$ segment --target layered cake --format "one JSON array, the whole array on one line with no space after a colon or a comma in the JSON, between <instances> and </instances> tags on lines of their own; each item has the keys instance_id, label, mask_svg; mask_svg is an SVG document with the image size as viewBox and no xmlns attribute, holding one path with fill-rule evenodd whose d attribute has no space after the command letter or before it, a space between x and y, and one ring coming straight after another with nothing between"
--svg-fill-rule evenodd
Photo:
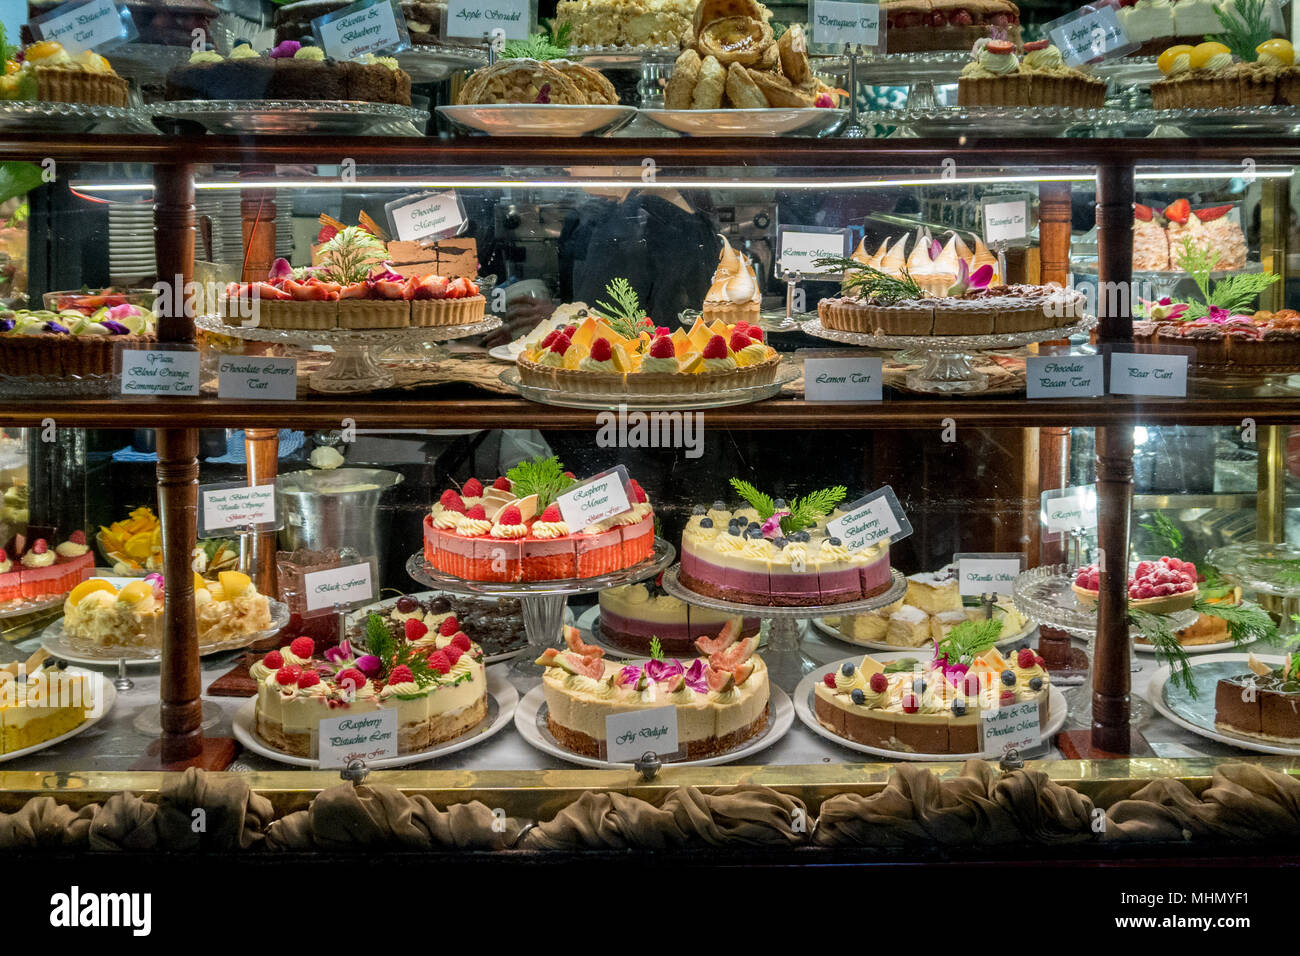
<instances>
[{"instance_id":1,"label":"layered cake","mask_svg":"<svg viewBox=\"0 0 1300 956\"><path fill-rule=\"evenodd\" d=\"M626 489L631 509L579 529L570 529L554 499L576 481L554 457L523 462L486 487L477 479L469 479L459 490L447 488L424 521L424 558L431 568L469 580L493 582L534 581L592 577L631 567L652 557L654 546L654 514L645 491L633 478Z\"/></svg>"},{"instance_id":2,"label":"layered cake","mask_svg":"<svg viewBox=\"0 0 1300 956\"><path fill-rule=\"evenodd\" d=\"M976 754L995 750L981 746L981 712L1029 701L1038 702L1040 728L1046 727L1050 714L1050 678L1041 658L1027 647L1006 659L993 647L1000 629L997 622L966 622L953 629L945 640L935 642L934 656L928 661L907 658L883 664L867 655L860 664L846 663L823 676L814 689L814 712L820 724L835 734L857 743L893 751L922 754Z\"/></svg>"},{"instance_id":3,"label":"layered cake","mask_svg":"<svg viewBox=\"0 0 1300 956\"><path fill-rule=\"evenodd\" d=\"M1195 209L1186 198L1179 198L1159 211L1145 204L1134 204L1134 236L1133 269L1141 271L1184 271L1188 244L1194 249L1214 258L1214 269L1229 271L1243 269L1247 263L1248 245L1239 221L1233 214L1238 207L1233 203Z\"/></svg>"},{"instance_id":4,"label":"layered cake","mask_svg":"<svg viewBox=\"0 0 1300 956\"><path fill-rule=\"evenodd\" d=\"M1142 45L1132 56L1155 56L1172 44L1198 44L1209 35L1221 34L1224 30L1224 23L1219 14L1232 15L1241 7L1237 0L1120 0L1121 7L1117 15L1128 39ZM1272 36L1271 25L1265 27L1264 36Z\"/></svg>"},{"instance_id":5,"label":"layered cake","mask_svg":"<svg viewBox=\"0 0 1300 956\"><path fill-rule=\"evenodd\" d=\"M71 641L98 647L129 647L158 648L162 645L163 623L163 576L154 573L119 589L103 579L84 580L70 591L64 605L63 631ZM220 572L218 581L209 581L196 574L194 584L195 615L200 646L224 643L239 637L269 630L272 626L269 599L259 592L248 576L239 572Z\"/></svg>"},{"instance_id":6,"label":"layered cake","mask_svg":"<svg viewBox=\"0 0 1300 956\"><path fill-rule=\"evenodd\" d=\"M34 43L23 51L21 62L6 59L4 76L0 76L0 99L74 103L118 107L127 105L128 82L116 74L106 58L92 51L70 54L59 42L50 40Z\"/></svg>"},{"instance_id":7,"label":"layered cake","mask_svg":"<svg viewBox=\"0 0 1300 956\"><path fill-rule=\"evenodd\" d=\"M375 610L350 630L349 637L354 646L365 647L365 628L371 618L378 618L395 638L419 639L419 635L411 636L422 627L435 635L445 628L464 629L472 633L488 658L519 651L527 642L520 599L514 598L477 598L446 594L428 596L403 595L396 602L381 610Z\"/></svg>"},{"instance_id":8,"label":"layered cake","mask_svg":"<svg viewBox=\"0 0 1300 956\"><path fill-rule=\"evenodd\" d=\"M1138 563L1128 579L1129 609L1158 614L1169 613L1191 607L1198 598L1198 573L1194 563L1167 556L1154 561L1145 560ZM1077 571L1071 587L1078 601L1088 606L1094 606L1098 603L1100 569L1095 563Z\"/></svg>"},{"instance_id":9,"label":"layered cake","mask_svg":"<svg viewBox=\"0 0 1300 956\"><path fill-rule=\"evenodd\" d=\"M93 566L93 556L86 545L84 532L73 532L68 541L52 549L45 539L35 539L23 553L11 555L0 548L0 602L19 600L40 600L68 593L89 577Z\"/></svg>"},{"instance_id":10,"label":"layered cake","mask_svg":"<svg viewBox=\"0 0 1300 956\"><path fill-rule=\"evenodd\" d=\"M1215 725L1218 729L1269 741L1288 742L1300 739L1300 656L1287 655L1282 666L1272 666L1261 661L1251 654L1247 662L1248 671L1238 676L1220 679L1216 686L1215 705Z\"/></svg>"},{"instance_id":11,"label":"layered cake","mask_svg":"<svg viewBox=\"0 0 1300 956\"><path fill-rule=\"evenodd\" d=\"M398 753L419 752L468 732L487 716L486 681L482 649L462 631L411 640L394 639L381 621L367 631L367 654L356 656L346 641L317 657L313 640L302 636L280 650L271 652L249 669L258 685L255 713L255 734L273 748L297 756L313 758L319 755L319 726L322 719L365 715L388 709L397 710Z\"/></svg>"},{"instance_id":12,"label":"layered cake","mask_svg":"<svg viewBox=\"0 0 1300 956\"><path fill-rule=\"evenodd\" d=\"M744 482L733 478L731 483L747 504L732 511L721 499L708 508L697 505L682 534L680 584L701 594L743 604L774 606L812 606L853 602L887 591L892 582L887 541L852 550L827 530L826 521L846 493L842 486L815 492L787 504L783 499L768 497Z\"/></svg>"},{"instance_id":13,"label":"layered cake","mask_svg":"<svg viewBox=\"0 0 1300 956\"><path fill-rule=\"evenodd\" d=\"M280 43L266 54L260 54L247 42L236 43L228 58L210 49L193 52L188 63L173 67L167 72L165 96L169 100L318 100L387 103L410 106L411 80L394 59L367 54L353 61L328 60L321 48L291 40Z\"/></svg>"},{"instance_id":14,"label":"layered cake","mask_svg":"<svg viewBox=\"0 0 1300 956\"><path fill-rule=\"evenodd\" d=\"M691 34L693 17L698 0L562 0L556 5L556 33L564 31L573 47L610 47L619 46L680 47Z\"/></svg>"},{"instance_id":15,"label":"layered cake","mask_svg":"<svg viewBox=\"0 0 1300 956\"><path fill-rule=\"evenodd\" d=\"M697 638L714 636L731 621L731 616L723 612L692 606L665 592L657 585L640 583L602 590L599 594L599 627L602 638L611 645L636 653L649 653L651 638L657 638L665 653L677 655L689 653ZM760 629L760 618L747 617L740 621L740 637L756 636Z\"/></svg>"},{"instance_id":16,"label":"layered cake","mask_svg":"<svg viewBox=\"0 0 1300 956\"><path fill-rule=\"evenodd\" d=\"M1106 83L1065 64L1059 49L1046 40L1025 44L1023 60L1017 58L1014 46L1009 40L977 40L972 53L972 61L963 68L958 84L958 105L973 107L998 106L1098 108L1104 104Z\"/></svg>"},{"instance_id":17,"label":"layered cake","mask_svg":"<svg viewBox=\"0 0 1300 956\"><path fill-rule=\"evenodd\" d=\"M630 663L616 663L605 660L601 649L583 644L574 629L568 629L566 650L549 649L535 662L545 668L543 678L548 730L562 746L578 754L600 758L606 751L606 720L609 716L673 705L676 709L679 747L689 761L724 754L763 732L769 720L769 681L765 663L754 655L757 637L740 639L738 631L728 629L713 639L697 638L696 647L702 656L686 661L662 658Z\"/></svg>"},{"instance_id":18,"label":"layered cake","mask_svg":"<svg viewBox=\"0 0 1300 956\"><path fill-rule=\"evenodd\" d=\"M694 394L773 383L781 360L775 350L766 344L763 331L740 318L730 325L719 317L707 323L700 316L689 331L656 328L640 308L635 291L623 280L615 280L610 286L619 305L598 302L593 315L547 334L535 345L522 351L516 361L520 379L526 385L583 394L606 395Z\"/></svg>"},{"instance_id":19,"label":"layered cake","mask_svg":"<svg viewBox=\"0 0 1300 956\"><path fill-rule=\"evenodd\" d=\"M54 312L49 310L0 310L0 375L60 378L113 375L116 351L125 348L144 349L157 342L157 319L153 313L135 305L124 304L100 309L88 316L75 309Z\"/></svg>"},{"instance_id":20,"label":"layered cake","mask_svg":"<svg viewBox=\"0 0 1300 956\"><path fill-rule=\"evenodd\" d=\"M1018 6L1009 0L884 0L880 8L884 22L884 39L888 53L969 50L978 39L1006 40L1018 45L1021 38L1021 31Z\"/></svg>"},{"instance_id":21,"label":"layered cake","mask_svg":"<svg viewBox=\"0 0 1300 956\"><path fill-rule=\"evenodd\" d=\"M274 40L276 44L312 35L312 20L352 5L353 0L300 0L276 8L273 16ZM439 0L400 0L399 4L411 44L415 47L439 43L447 5Z\"/></svg>"},{"instance_id":22,"label":"layered cake","mask_svg":"<svg viewBox=\"0 0 1300 956\"><path fill-rule=\"evenodd\" d=\"M88 673L68 671L66 662L52 660L47 651L39 650L24 662L13 662L0 668L0 755L14 753L66 734L97 714L103 703L99 696L101 676Z\"/></svg>"}]
</instances>

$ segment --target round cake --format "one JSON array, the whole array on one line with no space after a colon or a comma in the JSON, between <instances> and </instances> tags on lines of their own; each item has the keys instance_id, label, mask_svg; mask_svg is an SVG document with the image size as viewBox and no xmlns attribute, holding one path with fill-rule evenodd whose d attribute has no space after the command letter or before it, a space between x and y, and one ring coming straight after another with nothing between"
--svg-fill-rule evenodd
<instances>
[{"instance_id":1,"label":"round cake","mask_svg":"<svg viewBox=\"0 0 1300 956\"><path fill-rule=\"evenodd\" d=\"M431 596L404 595L385 609L375 611L350 629L348 636L355 646L365 647L365 630L370 616L377 616L388 628L394 639L409 638L411 632L419 625L437 633L450 618L458 629L462 627L472 634L488 658L520 650L527 642L520 599L514 598L479 598L449 594L439 594Z\"/></svg>"},{"instance_id":2,"label":"round cake","mask_svg":"<svg viewBox=\"0 0 1300 956\"><path fill-rule=\"evenodd\" d=\"M55 313L49 310L0 310L0 375L61 378L113 375L115 353L122 348L145 348L156 342L157 320L153 313L134 305L125 304L97 309L91 316L72 308Z\"/></svg>"},{"instance_id":3,"label":"round cake","mask_svg":"<svg viewBox=\"0 0 1300 956\"><path fill-rule=\"evenodd\" d=\"M599 593L599 627L603 639L616 647L636 653L649 654L651 638L657 638L664 653L676 655L690 653L697 638L715 636L732 618L725 612L692 606L665 592L657 585L639 583L604 590ZM759 634L761 620L756 617L746 617L741 622L740 637L748 637Z\"/></svg>"}]
</instances>

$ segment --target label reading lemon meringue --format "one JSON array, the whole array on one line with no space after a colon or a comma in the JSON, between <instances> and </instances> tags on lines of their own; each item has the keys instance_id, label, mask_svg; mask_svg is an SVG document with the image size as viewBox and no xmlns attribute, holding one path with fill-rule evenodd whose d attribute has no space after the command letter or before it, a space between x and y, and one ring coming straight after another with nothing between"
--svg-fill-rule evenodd
<instances>
[{"instance_id":1,"label":"label reading lemon meringue","mask_svg":"<svg viewBox=\"0 0 1300 956\"><path fill-rule=\"evenodd\" d=\"M396 708L386 708L380 710L323 719L319 723L318 735L319 745L320 768L345 767L353 760L361 760L368 764L398 755L398 713Z\"/></svg>"},{"instance_id":2,"label":"label reading lemon meringue","mask_svg":"<svg viewBox=\"0 0 1300 956\"><path fill-rule=\"evenodd\" d=\"M136 38L137 32L129 11L110 0L75 0L57 7L49 13L32 19L29 25L37 40L58 41L69 54L113 46Z\"/></svg>"},{"instance_id":3,"label":"label reading lemon meringue","mask_svg":"<svg viewBox=\"0 0 1300 956\"><path fill-rule=\"evenodd\" d=\"M351 5L312 20L311 25L316 42L328 56L338 60L352 60L367 54L376 54L382 51L394 52L407 49L410 45L405 19L396 0L362 0Z\"/></svg>"},{"instance_id":4,"label":"label reading lemon meringue","mask_svg":"<svg viewBox=\"0 0 1300 956\"><path fill-rule=\"evenodd\" d=\"M677 709L675 705L616 714L606 717L606 737L604 758L612 762L633 762L648 751L660 756L676 756L679 750L677 718Z\"/></svg>"},{"instance_id":5,"label":"label reading lemon meringue","mask_svg":"<svg viewBox=\"0 0 1300 956\"><path fill-rule=\"evenodd\" d=\"M1106 58L1125 55L1138 49L1141 44L1130 40L1120 22L1115 8L1110 6L1087 6L1047 24L1043 32L1061 52L1066 65L1074 66Z\"/></svg>"},{"instance_id":6,"label":"label reading lemon meringue","mask_svg":"<svg viewBox=\"0 0 1300 956\"><path fill-rule=\"evenodd\" d=\"M776 277L781 278L785 272L801 275L827 275L838 274L838 270L819 267L814 264L819 258L843 258L848 256L851 248L850 230L825 227L787 225L778 227L778 245L774 268Z\"/></svg>"}]
</instances>

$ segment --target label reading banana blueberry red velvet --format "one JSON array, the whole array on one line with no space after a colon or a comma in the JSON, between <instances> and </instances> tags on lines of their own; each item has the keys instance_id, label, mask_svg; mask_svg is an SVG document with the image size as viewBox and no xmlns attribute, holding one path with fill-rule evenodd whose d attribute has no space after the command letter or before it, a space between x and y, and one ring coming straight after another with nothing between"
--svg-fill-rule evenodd
<instances>
[{"instance_id":1,"label":"label reading banana blueberry red velvet","mask_svg":"<svg viewBox=\"0 0 1300 956\"><path fill-rule=\"evenodd\" d=\"M1027 395L1029 399L1078 397L1099 397L1105 394L1103 362L1101 355L1069 355L1057 356L1026 356L1026 373Z\"/></svg>"},{"instance_id":2,"label":"label reading banana blueberry red velvet","mask_svg":"<svg viewBox=\"0 0 1300 956\"><path fill-rule=\"evenodd\" d=\"M979 596L993 594L1010 596L1015 578L1020 574L1024 564L1023 555L1011 553L1002 554L990 553L975 554L959 554L953 555L957 565L959 592L962 596Z\"/></svg>"},{"instance_id":3,"label":"label reading banana blueberry red velvet","mask_svg":"<svg viewBox=\"0 0 1300 956\"><path fill-rule=\"evenodd\" d=\"M804 363L805 399L810 401L866 402L882 400L882 359L878 358L807 358Z\"/></svg>"},{"instance_id":4,"label":"label reading banana blueberry red velvet","mask_svg":"<svg viewBox=\"0 0 1300 956\"><path fill-rule=\"evenodd\" d=\"M853 551L884 540L895 542L912 535L912 527L891 486L887 485L843 508L846 514L829 522L827 528L829 535L842 539L843 546Z\"/></svg>"},{"instance_id":5,"label":"label reading banana blueberry red velvet","mask_svg":"<svg viewBox=\"0 0 1300 956\"><path fill-rule=\"evenodd\" d=\"M661 707L606 716L606 759L612 762L633 762L648 751L660 756L672 756L677 754L679 749L676 705Z\"/></svg>"},{"instance_id":6,"label":"label reading banana blueberry red velvet","mask_svg":"<svg viewBox=\"0 0 1300 956\"><path fill-rule=\"evenodd\" d=\"M404 17L396 0L362 0L340 10L312 19L311 24L316 42L328 56L337 60L350 60L364 55L396 52L408 48L410 43Z\"/></svg>"},{"instance_id":7,"label":"label reading banana blueberry red velvet","mask_svg":"<svg viewBox=\"0 0 1300 956\"><path fill-rule=\"evenodd\" d=\"M423 193L407 196L385 206L391 229L400 241L417 241L425 239L439 239L455 236L460 232L466 221L464 206L456 192L451 190L434 193Z\"/></svg>"},{"instance_id":8,"label":"label reading banana blueberry red velvet","mask_svg":"<svg viewBox=\"0 0 1300 956\"><path fill-rule=\"evenodd\" d=\"M137 33L133 20L128 10L110 0L74 0L30 21L29 25L34 36L39 40L58 41L70 55L96 49L107 49L135 38Z\"/></svg>"},{"instance_id":9,"label":"label reading banana blueberry red velvet","mask_svg":"<svg viewBox=\"0 0 1300 956\"><path fill-rule=\"evenodd\" d=\"M447 3L445 36L480 39L496 30L503 31L505 40L524 40L535 30L537 19L537 0L451 0Z\"/></svg>"},{"instance_id":10,"label":"label reading banana blueberry red velvet","mask_svg":"<svg viewBox=\"0 0 1300 956\"><path fill-rule=\"evenodd\" d=\"M244 530L257 526L260 530L272 530L276 524L275 483L250 486L245 483L220 483L200 486L201 516L199 537L204 538L217 536L235 529Z\"/></svg>"},{"instance_id":11,"label":"label reading banana blueberry red velvet","mask_svg":"<svg viewBox=\"0 0 1300 956\"><path fill-rule=\"evenodd\" d=\"M879 4L854 2L850 0L813 0L810 24L813 43L818 47L830 47L839 52L846 43L873 49L880 44L882 29Z\"/></svg>"},{"instance_id":12,"label":"label reading banana blueberry red velvet","mask_svg":"<svg viewBox=\"0 0 1300 956\"><path fill-rule=\"evenodd\" d=\"M1111 352L1110 388L1111 394L1175 397L1186 397L1187 388L1188 354L1143 354L1124 352Z\"/></svg>"},{"instance_id":13,"label":"label reading banana blueberry red velvet","mask_svg":"<svg viewBox=\"0 0 1300 956\"><path fill-rule=\"evenodd\" d=\"M120 392L125 395L198 396L200 387L200 356L196 349L153 349L147 350L121 349Z\"/></svg>"},{"instance_id":14,"label":"label reading banana blueberry red velvet","mask_svg":"<svg viewBox=\"0 0 1300 956\"><path fill-rule=\"evenodd\" d=\"M980 711L981 723L981 753L988 756L1002 756L1013 750L1023 752L1039 746L1042 741L1040 723L1039 704L1037 700L1012 703Z\"/></svg>"},{"instance_id":15,"label":"label reading banana blueberry red velvet","mask_svg":"<svg viewBox=\"0 0 1300 956\"><path fill-rule=\"evenodd\" d=\"M323 719L318 724L318 755L321 768L346 767L355 759L370 764L378 760L398 756L397 708L386 709Z\"/></svg>"},{"instance_id":16,"label":"label reading banana blueberry red velvet","mask_svg":"<svg viewBox=\"0 0 1300 956\"><path fill-rule=\"evenodd\" d=\"M627 492L629 477L625 466L619 465L614 469L574 486L556 498L556 503L566 524L575 532L592 524L628 511L632 506Z\"/></svg>"},{"instance_id":17,"label":"label reading banana blueberry red velvet","mask_svg":"<svg viewBox=\"0 0 1300 956\"><path fill-rule=\"evenodd\" d=\"M276 358L265 356L222 355L219 362L218 396L225 399L293 401L297 394L297 360L293 358Z\"/></svg>"},{"instance_id":18,"label":"label reading banana blueberry red velvet","mask_svg":"<svg viewBox=\"0 0 1300 956\"><path fill-rule=\"evenodd\" d=\"M373 598L372 567L368 562L343 567L308 573L303 578L306 603L306 610L311 611L368 601Z\"/></svg>"},{"instance_id":19,"label":"label reading banana blueberry red velvet","mask_svg":"<svg viewBox=\"0 0 1300 956\"><path fill-rule=\"evenodd\" d=\"M1074 66L1107 58L1125 55L1138 49L1142 44L1130 40L1120 23L1114 6L1090 5L1047 24L1043 32L1059 50L1066 65Z\"/></svg>"}]
</instances>

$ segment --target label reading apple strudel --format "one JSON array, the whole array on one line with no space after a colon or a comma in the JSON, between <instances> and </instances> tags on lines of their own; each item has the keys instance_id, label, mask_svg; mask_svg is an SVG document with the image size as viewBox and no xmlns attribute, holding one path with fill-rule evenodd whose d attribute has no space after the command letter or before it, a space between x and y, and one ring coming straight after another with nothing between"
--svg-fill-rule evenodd
<instances>
[{"instance_id":1,"label":"label reading apple strudel","mask_svg":"<svg viewBox=\"0 0 1300 956\"><path fill-rule=\"evenodd\" d=\"M844 508L846 514L827 523L828 534L841 539L844 547L854 551L883 540L895 542L911 535L913 529L891 486L886 485Z\"/></svg>"}]
</instances>

